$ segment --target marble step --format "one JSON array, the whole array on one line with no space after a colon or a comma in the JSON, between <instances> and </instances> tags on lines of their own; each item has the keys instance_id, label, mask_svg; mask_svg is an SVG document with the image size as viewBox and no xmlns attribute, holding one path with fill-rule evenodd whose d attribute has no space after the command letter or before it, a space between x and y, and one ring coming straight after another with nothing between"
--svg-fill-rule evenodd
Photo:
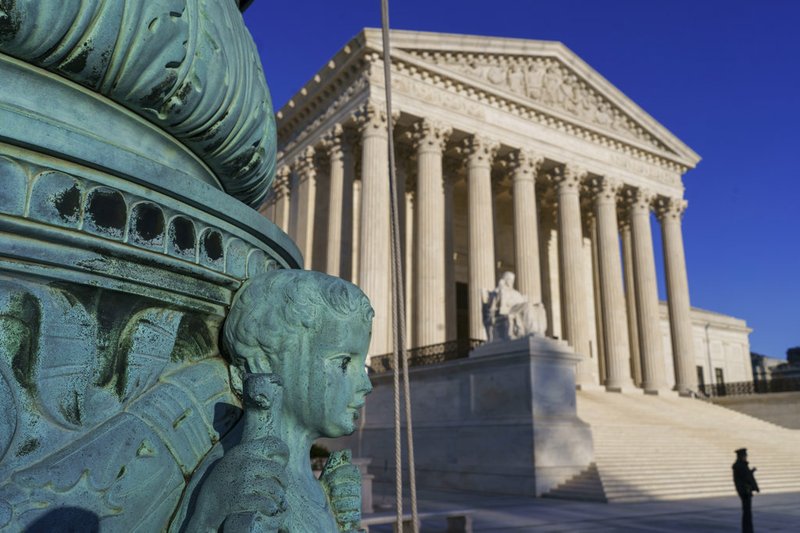
<instances>
[{"instance_id":1,"label":"marble step","mask_svg":"<svg viewBox=\"0 0 800 533\"><path fill-rule=\"evenodd\" d=\"M762 489L768 492L800 491L800 433L722 407L692 399L611 394L592 391L578 391L578 416L591 426L595 449L595 463L588 469L557 487L546 496L598 501L640 501L735 495L730 468L735 458L733 450L740 447L749 447L751 464L759 468L756 475Z\"/></svg>"}]
</instances>

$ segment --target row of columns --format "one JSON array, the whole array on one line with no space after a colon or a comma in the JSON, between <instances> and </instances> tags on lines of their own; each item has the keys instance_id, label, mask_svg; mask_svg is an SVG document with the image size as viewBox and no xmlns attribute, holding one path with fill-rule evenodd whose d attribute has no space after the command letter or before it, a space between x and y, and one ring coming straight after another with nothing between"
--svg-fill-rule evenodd
<instances>
[{"instance_id":1,"label":"row of columns","mask_svg":"<svg viewBox=\"0 0 800 533\"><path fill-rule=\"evenodd\" d=\"M680 223L685 201L655 196L644 189L624 188L620 182L606 176L592 176L579 166L567 163L548 174L555 193L562 335L583 359L577 370L577 383L588 386L593 380L590 353L591 327L588 310L581 203L581 191L589 187L593 194L591 215L593 223L599 319L597 337L602 340L606 388L619 391L633 386L634 381L648 392L663 391L666 384L650 214L654 208L662 227L670 323L677 390L685 393L696 389L688 288ZM328 273L354 279L370 298L376 311L371 354L391 351L391 292L387 118L380 108L367 104L354 118L360 132L361 180L354 180L353 152L340 125L334 128L321 143L328 157L330 187L327 225L328 245L325 268ZM416 157L417 173L413 207L406 227L414 227L414 285L412 315L413 346L442 343L448 340L445 303L448 298L447 239L448 185L442 171L444 151L453 130L445 125L425 118L414 124L410 134ZM457 148L465 163L468 194L469 337L485 338L481 313L482 291L496 284L492 168L499 144L480 135L471 135ZM544 157L530 150L513 150L508 159L514 210L514 251L519 290L535 302L543 298L543 278L541 254L536 184ZM284 167L277 177L273 214L279 225L286 223L288 202L293 203L288 227L310 266L312 210L314 194L313 148L308 148L296 161L298 203L287 198L287 172ZM345 253L353 258L352 272L343 271ZM342 235L355 234L349 251L343 246ZM619 206L625 206L625 217L618 217Z\"/></svg>"}]
</instances>

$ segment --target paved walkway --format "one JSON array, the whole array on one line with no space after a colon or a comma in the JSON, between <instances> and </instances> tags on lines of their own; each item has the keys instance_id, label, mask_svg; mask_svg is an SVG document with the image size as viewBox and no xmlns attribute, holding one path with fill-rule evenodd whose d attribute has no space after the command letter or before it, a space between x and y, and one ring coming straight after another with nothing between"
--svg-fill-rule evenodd
<instances>
[{"instance_id":1,"label":"paved walkway","mask_svg":"<svg viewBox=\"0 0 800 533\"><path fill-rule=\"evenodd\" d=\"M629 532L734 533L740 530L740 501L735 495L730 497L643 503L611 504L473 494L438 491L423 491L418 494L420 511L444 511L456 509L472 509L474 532L545 532L594 533ZM754 524L756 532L800 532L800 492L777 494L756 494L753 501ZM444 516L422 521L422 532L446 531ZM378 486L374 492L375 502L390 504L394 501L391 493ZM393 526L372 526L370 532L391 532Z\"/></svg>"}]
</instances>

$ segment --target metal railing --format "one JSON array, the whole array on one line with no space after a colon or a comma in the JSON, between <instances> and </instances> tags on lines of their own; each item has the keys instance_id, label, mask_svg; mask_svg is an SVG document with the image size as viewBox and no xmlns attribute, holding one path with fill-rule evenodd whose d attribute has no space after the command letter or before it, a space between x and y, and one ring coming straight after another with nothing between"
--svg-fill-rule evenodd
<instances>
[{"instance_id":1,"label":"metal railing","mask_svg":"<svg viewBox=\"0 0 800 533\"><path fill-rule=\"evenodd\" d=\"M800 391L800 377L777 377L767 381L765 380L704 385L699 386L699 391L707 397L733 396L757 394L764 394L782 392L791 392Z\"/></svg>"},{"instance_id":2,"label":"metal railing","mask_svg":"<svg viewBox=\"0 0 800 533\"><path fill-rule=\"evenodd\" d=\"M409 367L420 366L436 364L452 360L467 358L470 351L474 348L486 342L479 339L460 339L438 344L424 346L407 350ZM378 373L392 371L392 354L384 354L372 357L368 365L372 372Z\"/></svg>"}]
</instances>

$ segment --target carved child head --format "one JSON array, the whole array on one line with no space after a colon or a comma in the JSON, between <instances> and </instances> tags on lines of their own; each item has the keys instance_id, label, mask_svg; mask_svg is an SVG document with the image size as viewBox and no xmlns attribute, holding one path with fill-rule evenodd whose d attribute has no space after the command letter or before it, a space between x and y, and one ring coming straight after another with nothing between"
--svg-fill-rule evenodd
<instances>
[{"instance_id":1,"label":"carved child head","mask_svg":"<svg viewBox=\"0 0 800 533\"><path fill-rule=\"evenodd\" d=\"M364 404L364 398L372 389L364 367L374 313L367 298L359 288L348 282L319 272L298 270L276 270L250 278L236 294L224 328L224 347L236 367L247 373L274 373L283 381L284 414L315 436L337 437L354 432L358 409Z\"/></svg>"}]
</instances>

